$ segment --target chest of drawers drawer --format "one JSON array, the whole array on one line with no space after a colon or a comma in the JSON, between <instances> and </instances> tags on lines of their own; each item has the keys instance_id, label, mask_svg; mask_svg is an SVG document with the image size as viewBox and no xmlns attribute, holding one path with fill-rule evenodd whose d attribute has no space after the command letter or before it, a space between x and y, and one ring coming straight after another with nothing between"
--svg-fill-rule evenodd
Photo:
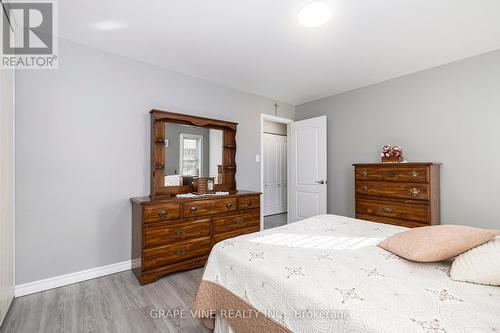
<instances>
[{"instance_id":1,"label":"chest of drawers drawer","mask_svg":"<svg viewBox=\"0 0 500 333\"><path fill-rule=\"evenodd\" d=\"M239 200L239 208L242 209L248 209L259 208L260 206L260 196L256 195L254 196L250 196L240 197Z\"/></svg>"},{"instance_id":2,"label":"chest of drawers drawer","mask_svg":"<svg viewBox=\"0 0 500 333\"><path fill-rule=\"evenodd\" d=\"M214 233L217 234L229 232L236 230L259 226L260 222L260 215L258 211L251 213L239 213L231 214L226 216L214 218Z\"/></svg>"},{"instance_id":3,"label":"chest of drawers drawer","mask_svg":"<svg viewBox=\"0 0 500 333\"><path fill-rule=\"evenodd\" d=\"M383 167L365 166L363 167L355 167L355 179L358 181L384 181L401 182L424 183L430 182L430 174L429 167L425 166L415 166L411 167L401 166L396 167L390 166Z\"/></svg>"},{"instance_id":4,"label":"chest of drawers drawer","mask_svg":"<svg viewBox=\"0 0 500 333\"><path fill-rule=\"evenodd\" d=\"M389 201L358 200L356 203L356 214L363 214L374 215L384 217L400 219L426 223L430 220L430 207L425 204L407 204Z\"/></svg>"},{"instance_id":5,"label":"chest of drawers drawer","mask_svg":"<svg viewBox=\"0 0 500 333\"><path fill-rule=\"evenodd\" d=\"M200 216L220 213L236 211L237 210L238 198L227 198L223 199L215 199L203 200L188 202L183 203L183 217L189 217Z\"/></svg>"},{"instance_id":6,"label":"chest of drawers drawer","mask_svg":"<svg viewBox=\"0 0 500 333\"><path fill-rule=\"evenodd\" d=\"M219 242L223 241L223 240L247 234L257 232L261 229L258 225L253 227L237 229L230 232L215 234L213 238L213 245L217 244Z\"/></svg>"},{"instance_id":7,"label":"chest of drawers drawer","mask_svg":"<svg viewBox=\"0 0 500 333\"><path fill-rule=\"evenodd\" d=\"M386 182L360 182L356 182L356 194L361 195L365 195L385 197L389 197L418 200L429 200L429 188L428 184L420 183L408 183Z\"/></svg>"},{"instance_id":8,"label":"chest of drawers drawer","mask_svg":"<svg viewBox=\"0 0 500 333\"><path fill-rule=\"evenodd\" d=\"M162 222L148 225L144 227L144 247L147 248L180 242L185 240L205 237L209 237L211 234L211 222L210 218L199 218L197 219L190 219L178 221L174 224L170 222Z\"/></svg>"},{"instance_id":9,"label":"chest of drawers drawer","mask_svg":"<svg viewBox=\"0 0 500 333\"><path fill-rule=\"evenodd\" d=\"M356 214L356 218L373 222L388 224L405 227L410 228L414 228L427 226L431 225L429 223L425 223L419 222L400 219L380 216L375 215L361 214Z\"/></svg>"},{"instance_id":10,"label":"chest of drawers drawer","mask_svg":"<svg viewBox=\"0 0 500 333\"><path fill-rule=\"evenodd\" d=\"M147 223L163 221L170 220L178 219L180 216L180 207L179 203L164 203L157 205L150 205L144 208L144 222Z\"/></svg>"},{"instance_id":11,"label":"chest of drawers drawer","mask_svg":"<svg viewBox=\"0 0 500 333\"><path fill-rule=\"evenodd\" d=\"M143 264L145 270L152 269L165 265L178 262L195 257L207 255L210 251L211 245L211 238L209 237L202 238L158 247L143 250Z\"/></svg>"}]
</instances>

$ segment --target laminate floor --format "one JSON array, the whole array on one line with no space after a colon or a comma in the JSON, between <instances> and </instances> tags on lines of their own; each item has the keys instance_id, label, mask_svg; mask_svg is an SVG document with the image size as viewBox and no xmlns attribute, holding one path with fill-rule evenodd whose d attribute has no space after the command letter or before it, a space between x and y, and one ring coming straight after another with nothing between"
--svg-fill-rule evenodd
<instances>
[{"instance_id":1,"label":"laminate floor","mask_svg":"<svg viewBox=\"0 0 500 333\"><path fill-rule=\"evenodd\" d=\"M208 333L209 331L199 320L191 317L189 312L202 274L202 268L168 275L154 283L140 287L131 270L91 280L14 299L13 303L0 329L0 333L59 333L88 332L105 333L109 332L124 333L153 333L157 332L168 333ZM176 310L186 310L189 315L184 318L153 318L150 314L156 315L159 310L164 310L164 314L168 317Z\"/></svg>"},{"instance_id":2,"label":"laminate floor","mask_svg":"<svg viewBox=\"0 0 500 333\"><path fill-rule=\"evenodd\" d=\"M265 216L264 219L264 229L268 229L277 227L288 224L287 223L287 213L282 213L284 214L280 214Z\"/></svg>"},{"instance_id":3,"label":"laminate floor","mask_svg":"<svg viewBox=\"0 0 500 333\"><path fill-rule=\"evenodd\" d=\"M127 271L50 290L14 299L11 307L0 329L0 333L76 333L85 332L108 333L143 333L206 333L210 332L198 319L190 317L190 310L202 273L202 268L168 275L154 283L141 287L131 271ZM265 229L286 225L287 213L265 217ZM160 312L157 310L163 310L166 317L170 317L175 310L184 310L188 316L174 318L152 318Z\"/></svg>"}]
</instances>

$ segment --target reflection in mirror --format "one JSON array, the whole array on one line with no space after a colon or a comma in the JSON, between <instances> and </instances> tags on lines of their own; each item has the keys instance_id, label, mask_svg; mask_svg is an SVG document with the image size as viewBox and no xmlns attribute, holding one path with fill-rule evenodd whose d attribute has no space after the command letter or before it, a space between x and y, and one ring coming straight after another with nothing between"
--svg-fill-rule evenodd
<instances>
[{"instance_id":1,"label":"reflection in mirror","mask_svg":"<svg viewBox=\"0 0 500 333\"><path fill-rule=\"evenodd\" d=\"M223 131L220 130L181 124L165 123L165 186L173 186L190 185L195 177L213 177L216 184L222 184Z\"/></svg>"}]
</instances>

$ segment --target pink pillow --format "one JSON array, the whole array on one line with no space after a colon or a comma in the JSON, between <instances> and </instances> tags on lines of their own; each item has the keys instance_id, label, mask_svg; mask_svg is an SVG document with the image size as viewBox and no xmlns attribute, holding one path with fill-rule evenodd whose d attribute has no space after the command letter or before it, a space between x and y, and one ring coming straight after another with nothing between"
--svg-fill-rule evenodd
<instances>
[{"instance_id":1,"label":"pink pillow","mask_svg":"<svg viewBox=\"0 0 500 333\"><path fill-rule=\"evenodd\" d=\"M448 260L469 250L485 243L495 238L495 234L488 230L466 226L456 225L436 225L438 226L421 227L408 230L394 235L379 243L377 246L406 259L417 262L434 262Z\"/></svg>"}]
</instances>

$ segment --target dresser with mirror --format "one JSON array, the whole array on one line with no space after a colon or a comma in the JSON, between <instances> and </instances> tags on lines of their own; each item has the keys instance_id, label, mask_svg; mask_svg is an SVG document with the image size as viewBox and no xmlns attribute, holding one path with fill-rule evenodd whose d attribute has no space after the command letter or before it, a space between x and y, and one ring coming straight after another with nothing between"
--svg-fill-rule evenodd
<instances>
[{"instance_id":1,"label":"dresser with mirror","mask_svg":"<svg viewBox=\"0 0 500 333\"><path fill-rule=\"evenodd\" d=\"M151 283L168 273L200 267L204 265L213 246L218 242L228 238L259 231L260 227L260 193L240 190L236 186L236 139L237 123L157 110L152 110L150 114L151 118L151 145L150 196L131 198L132 208L132 259L133 271L141 285ZM207 178L211 180L210 185L201 193L196 192L198 181Z\"/></svg>"}]
</instances>

